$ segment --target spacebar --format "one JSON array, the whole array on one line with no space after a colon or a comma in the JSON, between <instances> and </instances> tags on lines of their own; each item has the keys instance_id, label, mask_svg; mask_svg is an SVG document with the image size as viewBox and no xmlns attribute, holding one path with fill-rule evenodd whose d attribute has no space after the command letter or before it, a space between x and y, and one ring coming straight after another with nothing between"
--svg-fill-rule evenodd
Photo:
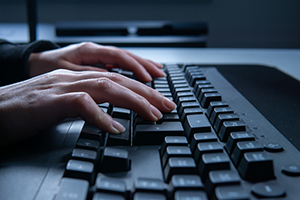
<instances>
[{"instance_id":1,"label":"spacebar","mask_svg":"<svg viewBox=\"0 0 300 200\"><path fill-rule=\"evenodd\" d=\"M145 124L137 125L135 129L134 134L133 144L136 145L159 145L163 143L163 140L165 136L177 136L182 135L184 134L184 130L182 126L181 122L177 121L175 122L164 122L160 124Z\"/></svg>"}]
</instances>

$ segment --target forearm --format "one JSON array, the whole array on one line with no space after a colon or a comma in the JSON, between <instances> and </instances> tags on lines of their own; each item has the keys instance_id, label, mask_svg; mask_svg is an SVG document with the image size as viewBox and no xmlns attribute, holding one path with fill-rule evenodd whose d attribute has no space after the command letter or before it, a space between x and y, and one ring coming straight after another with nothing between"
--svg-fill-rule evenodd
<instances>
[{"instance_id":1,"label":"forearm","mask_svg":"<svg viewBox=\"0 0 300 200\"><path fill-rule=\"evenodd\" d=\"M15 44L4 40L0 40L0 85L5 85L20 81L28 78L28 72L27 65L29 56L33 52L39 52L52 49L58 48L57 45L48 41L37 41L32 43L26 44Z\"/></svg>"}]
</instances>

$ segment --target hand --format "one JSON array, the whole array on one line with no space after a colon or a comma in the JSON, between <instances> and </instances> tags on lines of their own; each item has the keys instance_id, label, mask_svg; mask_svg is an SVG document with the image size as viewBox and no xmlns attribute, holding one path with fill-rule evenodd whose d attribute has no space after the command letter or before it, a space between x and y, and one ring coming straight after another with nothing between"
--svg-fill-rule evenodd
<instances>
[{"instance_id":1,"label":"hand","mask_svg":"<svg viewBox=\"0 0 300 200\"><path fill-rule=\"evenodd\" d=\"M113 119L99 108L97 104L108 102L114 105L127 108L132 110L142 117L148 120L155 121L162 117L161 112L169 112L175 108L175 104L158 92L136 81L114 73L90 71L83 71L79 72L60 69L17 83L0 88L0 125L1 129L0 142L2 145L12 143L30 137L44 129L66 118L73 117L80 117L87 122L92 124L105 131L111 133L119 133L124 131L124 127Z\"/></svg>"},{"instance_id":2,"label":"hand","mask_svg":"<svg viewBox=\"0 0 300 200\"><path fill-rule=\"evenodd\" d=\"M139 57L125 50L121 49L115 47L103 46L93 43L81 43L72 45L62 48L54 50L47 51L39 53L32 53L29 59L28 67L29 69L28 73L30 77L31 77L47 72L49 72L55 69L67 69L77 71L106 71L96 66L100 65L106 69L115 68L120 68L128 70L134 72L138 79L145 82L149 82L153 79L150 77L158 77L165 76L164 72L161 70L162 66L161 64L148 60Z\"/></svg>"}]
</instances>

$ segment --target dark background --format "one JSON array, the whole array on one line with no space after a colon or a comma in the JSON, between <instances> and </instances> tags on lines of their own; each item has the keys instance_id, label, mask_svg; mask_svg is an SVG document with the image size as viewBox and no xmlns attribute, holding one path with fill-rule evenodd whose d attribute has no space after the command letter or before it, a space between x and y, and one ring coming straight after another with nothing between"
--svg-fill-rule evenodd
<instances>
[{"instance_id":1,"label":"dark background","mask_svg":"<svg viewBox=\"0 0 300 200\"><path fill-rule=\"evenodd\" d=\"M300 0L203 0L37 0L39 12L39 23L54 23L58 21L77 20L168 20L191 21L203 21L208 23L209 27L209 32L207 44L208 47L258 48L300 48ZM7 22L26 22L25 0L0 0L0 23Z\"/></svg>"}]
</instances>

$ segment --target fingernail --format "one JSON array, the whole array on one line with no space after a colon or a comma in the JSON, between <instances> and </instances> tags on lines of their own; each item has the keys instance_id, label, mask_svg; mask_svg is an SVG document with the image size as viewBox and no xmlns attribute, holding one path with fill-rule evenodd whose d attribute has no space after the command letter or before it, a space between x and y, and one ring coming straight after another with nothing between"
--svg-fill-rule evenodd
<instances>
[{"instance_id":1,"label":"fingernail","mask_svg":"<svg viewBox=\"0 0 300 200\"><path fill-rule=\"evenodd\" d=\"M125 127L121 124L118 122L114 120L112 120L112 126L113 132L110 133L115 133L116 134L121 133L125 131Z\"/></svg>"},{"instance_id":2,"label":"fingernail","mask_svg":"<svg viewBox=\"0 0 300 200\"><path fill-rule=\"evenodd\" d=\"M156 121L162 118L163 115L162 114L157 108L152 105L151 106L151 110L152 114L155 118L155 122Z\"/></svg>"},{"instance_id":3,"label":"fingernail","mask_svg":"<svg viewBox=\"0 0 300 200\"><path fill-rule=\"evenodd\" d=\"M163 102L165 107L170 111L174 110L176 108L176 104L168 98L165 97Z\"/></svg>"}]
</instances>

